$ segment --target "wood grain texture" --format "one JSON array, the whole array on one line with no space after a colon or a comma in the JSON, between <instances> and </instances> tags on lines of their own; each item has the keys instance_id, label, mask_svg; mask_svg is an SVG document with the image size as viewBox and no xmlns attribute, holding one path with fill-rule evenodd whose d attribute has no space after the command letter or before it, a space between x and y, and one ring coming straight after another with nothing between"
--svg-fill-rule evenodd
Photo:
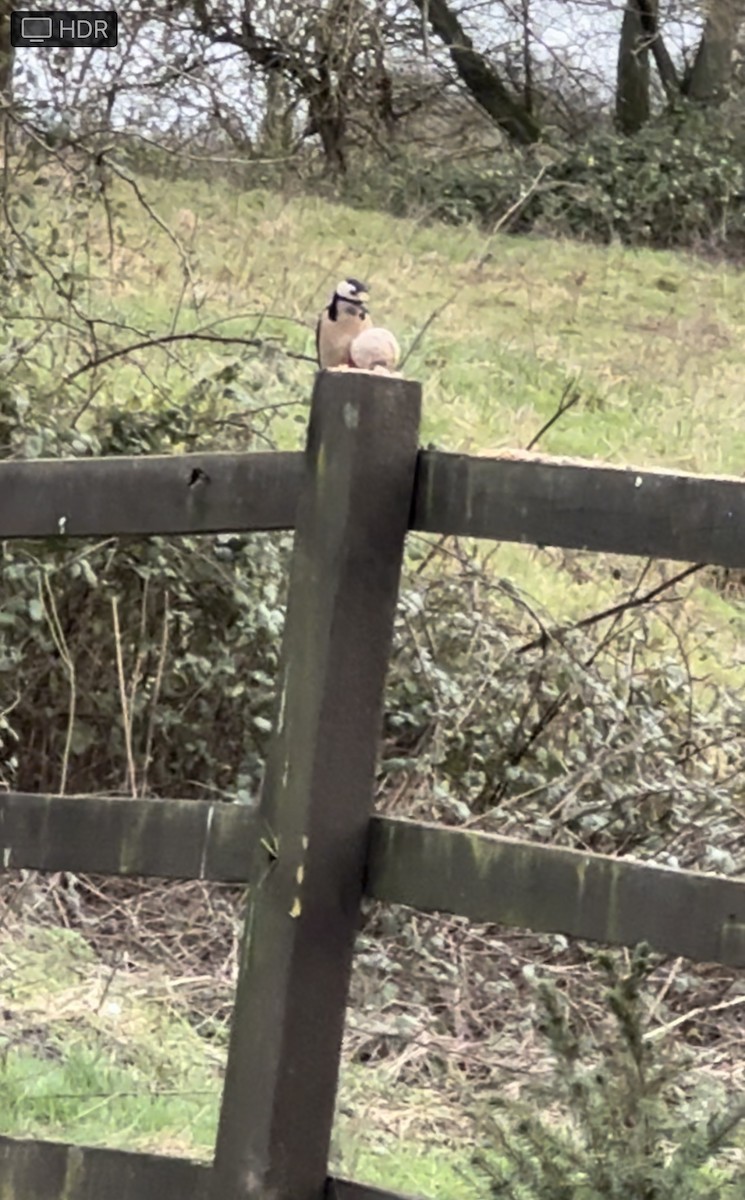
<instances>
[{"instance_id":1,"label":"wood grain texture","mask_svg":"<svg viewBox=\"0 0 745 1200\"><path fill-rule=\"evenodd\" d=\"M64 1143L23 1140L0 1136L0 1195L7 1200L208 1200L212 1171L210 1165L183 1159L100 1148L82 1147ZM326 1180L324 1200L418 1200L398 1193L332 1177Z\"/></svg>"},{"instance_id":2,"label":"wood grain texture","mask_svg":"<svg viewBox=\"0 0 745 1200\"><path fill-rule=\"evenodd\" d=\"M419 385L379 375L321 373L316 380L306 456L306 475L298 506L276 715L259 814L262 838L250 870L251 880L213 1176L213 1200L321 1200L324 1190L352 954L358 926L386 676L416 460L420 401Z\"/></svg>"},{"instance_id":3,"label":"wood grain texture","mask_svg":"<svg viewBox=\"0 0 745 1200\"><path fill-rule=\"evenodd\" d=\"M4 868L31 868L53 871L63 870L127 876L144 875L244 883L251 849L257 830L255 813L245 805L188 800L107 798L0 793L0 851Z\"/></svg>"},{"instance_id":4,"label":"wood grain texture","mask_svg":"<svg viewBox=\"0 0 745 1200\"><path fill-rule=\"evenodd\" d=\"M632 945L643 939L662 951L736 966L745 964L745 882L696 872L674 871L648 864L431 825L376 817L372 818L366 892L373 898L546 932L559 932L602 942ZM11 794L0 794L0 849L4 868L81 871L117 875L145 875L247 884L256 846L266 827L247 806L186 800L144 800Z\"/></svg>"},{"instance_id":5,"label":"wood grain texture","mask_svg":"<svg viewBox=\"0 0 745 1200\"><path fill-rule=\"evenodd\" d=\"M0 1136L0 1196L9 1200L206 1200L210 1170L208 1166L186 1160L97 1148L85 1148L63 1143L18 1140Z\"/></svg>"},{"instance_id":6,"label":"wood grain texture","mask_svg":"<svg viewBox=\"0 0 745 1200\"><path fill-rule=\"evenodd\" d=\"M745 881L537 844L504 837L389 818L376 818L372 826L367 873L367 894L378 900L405 904L424 911L444 911L482 922L494 922L538 932L557 932L594 941L631 946L645 940L656 950L701 961L715 961L734 966L745 966Z\"/></svg>"},{"instance_id":7,"label":"wood grain texture","mask_svg":"<svg viewBox=\"0 0 745 1200\"><path fill-rule=\"evenodd\" d=\"M0 539L12 538L211 533L251 530L292 529L302 475L302 454L268 452L240 454L203 454L0 462Z\"/></svg>"},{"instance_id":8,"label":"wood grain texture","mask_svg":"<svg viewBox=\"0 0 745 1200\"><path fill-rule=\"evenodd\" d=\"M517 542L745 568L745 480L627 469L587 463L567 463L542 457L490 458L426 451L419 454L411 527L417 530Z\"/></svg>"}]
</instances>

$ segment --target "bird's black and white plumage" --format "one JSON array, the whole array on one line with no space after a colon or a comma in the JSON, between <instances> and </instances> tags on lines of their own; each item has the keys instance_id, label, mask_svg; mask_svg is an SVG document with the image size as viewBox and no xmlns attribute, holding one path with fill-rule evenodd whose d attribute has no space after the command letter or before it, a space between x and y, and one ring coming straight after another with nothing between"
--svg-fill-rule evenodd
<instances>
[{"instance_id":1,"label":"bird's black and white plumage","mask_svg":"<svg viewBox=\"0 0 745 1200\"><path fill-rule=\"evenodd\" d=\"M361 332L373 326L367 307L368 287L355 278L348 278L339 282L329 304L320 315L316 330L316 343L318 363L322 369L353 365L350 355L350 345Z\"/></svg>"}]
</instances>

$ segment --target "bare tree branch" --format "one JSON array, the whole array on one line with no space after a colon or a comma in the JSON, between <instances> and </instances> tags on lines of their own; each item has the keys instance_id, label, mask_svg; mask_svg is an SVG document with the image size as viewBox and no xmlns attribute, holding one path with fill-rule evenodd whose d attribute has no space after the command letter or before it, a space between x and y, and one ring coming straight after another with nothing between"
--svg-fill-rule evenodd
<instances>
[{"instance_id":1,"label":"bare tree branch","mask_svg":"<svg viewBox=\"0 0 745 1200\"><path fill-rule=\"evenodd\" d=\"M457 16L445 0L414 0L422 15L428 19L433 30L448 48L451 58L460 78L482 110L516 143L526 145L536 142L540 135L540 127L526 108L511 96L500 76L481 53L474 48L472 40L465 32Z\"/></svg>"},{"instance_id":2,"label":"bare tree branch","mask_svg":"<svg viewBox=\"0 0 745 1200\"><path fill-rule=\"evenodd\" d=\"M688 567L641 595L631 597L608 608L591 614L573 623L544 631L541 635L516 649L515 653L521 655L535 649L545 650L550 642L573 630L588 628L606 619L614 617L649 604L658 597L682 581L703 569L707 564L695 564Z\"/></svg>"}]
</instances>

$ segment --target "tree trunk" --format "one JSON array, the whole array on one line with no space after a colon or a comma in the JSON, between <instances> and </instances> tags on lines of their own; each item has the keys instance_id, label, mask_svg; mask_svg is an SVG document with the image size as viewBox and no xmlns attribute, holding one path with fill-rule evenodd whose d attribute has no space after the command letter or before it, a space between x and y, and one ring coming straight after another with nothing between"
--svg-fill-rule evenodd
<instances>
[{"instance_id":1,"label":"tree trunk","mask_svg":"<svg viewBox=\"0 0 745 1200\"><path fill-rule=\"evenodd\" d=\"M540 126L525 108L512 97L496 71L475 48L446 0L415 0L418 8L435 33L448 48L452 61L461 80L481 109L516 143L526 145L536 142L540 136Z\"/></svg>"},{"instance_id":2,"label":"tree trunk","mask_svg":"<svg viewBox=\"0 0 745 1200\"><path fill-rule=\"evenodd\" d=\"M532 116L534 109L533 58L531 39L531 23L530 0L521 0L521 34L524 81L523 90L523 101L526 112Z\"/></svg>"},{"instance_id":3,"label":"tree trunk","mask_svg":"<svg viewBox=\"0 0 745 1200\"><path fill-rule=\"evenodd\" d=\"M294 142L293 115L292 99L285 74L278 72L267 72L265 78L266 100L257 143L261 153L270 156L283 156L290 153Z\"/></svg>"},{"instance_id":4,"label":"tree trunk","mask_svg":"<svg viewBox=\"0 0 745 1200\"><path fill-rule=\"evenodd\" d=\"M658 12L658 0L638 0L638 8L649 46L657 68L660 79L668 99L680 95L681 81L672 59L668 52L659 29Z\"/></svg>"},{"instance_id":5,"label":"tree trunk","mask_svg":"<svg viewBox=\"0 0 745 1200\"><path fill-rule=\"evenodd\" d=\"M326 162L333 173L341 175L345 174L347 169L346 150L346 123L343 113L337 113L327 110L313 99L310 104L312 116L310 126L311 131L319 136Z\"/></svg>"},{"instance_id":6,"label":"tree trunk","mask_svg":"<svg viewBox=\"0 0 745 1200\"><path fill-rule=\"evenodd\" d=\"M740 0L711 0L708 14L688 84L688 94L691 99L710 105L720 104L728 95L732 78L733 66L733 54L743 15L743 8Z\"/></svg>"},{"instance_id":7,"label":"tree trunk","mask_svg":"<svg viewBox=\"0 0 745 1200\"><path fill-rule=\"evenodd\" d=\"M618 127L624 134L631 135L639 131L648 120L650 115L649 40L644 28L643 18L637 0L628 0L624 14L620 38L617 71L616 104L616 119Z\"/></svg>"}]
</instances>

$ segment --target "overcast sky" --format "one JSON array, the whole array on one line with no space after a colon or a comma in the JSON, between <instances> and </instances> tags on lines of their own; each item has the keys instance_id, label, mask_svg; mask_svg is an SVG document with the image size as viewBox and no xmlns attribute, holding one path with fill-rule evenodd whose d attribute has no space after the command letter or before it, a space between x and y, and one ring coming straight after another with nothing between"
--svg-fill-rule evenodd
<instances>
[{"instance_id":1,"label":"overcast sky","mask_svg":"<svg viewBox=\"0 0 745 1200\"><path fill-rule=\"evenodd\" d=\"M178 119L209 106L208 88L190 80L169 86L170 95L155 85L179 54L188 49L187 41L176 32L167 32L154 21L143 26L138 3L125 3L118 6L120 46L114 50L49 51L42 48L18 50L16 58L18 100L27 99L44 108L74 117L74 111L91 107L91 94L116 81L119 93L112 116L116 128L147 125L153 132L166 130ZM608 99L612 93L623 5L601 0L530 0L534 56L582 78L585 85ZM212 90L250 133L256 121L260 97L242 54L228 46L204 47L204 60L212 65L209 73L217 84ZM485 48L498 64L506 42L516 36L507 14L521 11L520 0L488 1L465 4L460 0L459 9L468 9L468 25L477 46ZM669 50L677 57L685 47L696 45L697 23L680 19L677 5L666 5L665 35ZM81 8L80 0L62 0L58 8ZM66 65L61 75L57 63ZM271 10L271 2L261 7Z\"/></svg>"}]
</instances>

